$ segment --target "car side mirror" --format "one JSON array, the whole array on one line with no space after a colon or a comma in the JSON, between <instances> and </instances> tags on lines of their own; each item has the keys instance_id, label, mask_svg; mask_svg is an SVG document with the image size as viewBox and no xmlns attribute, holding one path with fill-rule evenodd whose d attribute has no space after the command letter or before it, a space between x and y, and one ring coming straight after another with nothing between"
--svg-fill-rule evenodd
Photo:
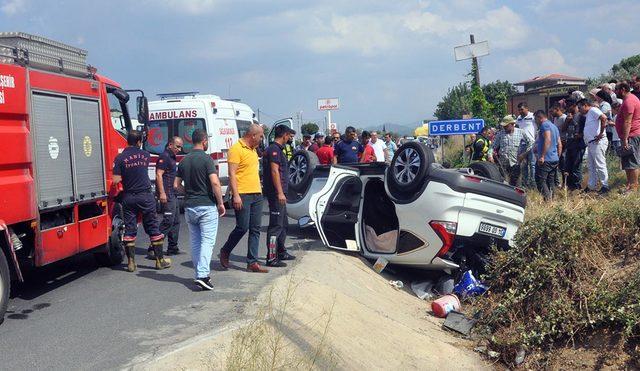
<instances>
[{"instance_id":1,"label":"car side mirror","mask_svg":"<svg viewBox=\"0 0 640 371\"><path fill-rule=\"evenodd\" d=\"M138 115L138 122L145 124L145 125L148 124L149 112L148 101L147 97L143 96L138 96L136 99L136 104Z\"/></svg>"}]
</instances>

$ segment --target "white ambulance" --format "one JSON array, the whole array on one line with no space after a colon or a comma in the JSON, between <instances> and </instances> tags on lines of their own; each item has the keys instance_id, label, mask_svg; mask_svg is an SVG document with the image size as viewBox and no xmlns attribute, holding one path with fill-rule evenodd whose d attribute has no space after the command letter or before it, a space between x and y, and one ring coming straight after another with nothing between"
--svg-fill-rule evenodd
<instances>
[{"instance_id":1,"label":"white ambulance","mask_svg":"<svg viewBox=\"0 0 640 371\"><path fill-rule=\"evenodd\" d=\"M228 169L227 158L229 149L249 128L255 116L254 112L248 105L235 101L222 99L215 95L201 95L196 92L159 94L162 100L149 102L149 120L147 138L144 148L153 155L152 164L149 169L150 178L155 181L155 163L159 155L163 152L168 141L173 136L180 136L184 142L183 150L177 157L178 161L191 151L193 144L191 138L193 131L197 129L203 129L209 134L209 143L208 152L213 159L217 160L223 195L227 195L228 177Z\"/></svg>"}]
</instances>

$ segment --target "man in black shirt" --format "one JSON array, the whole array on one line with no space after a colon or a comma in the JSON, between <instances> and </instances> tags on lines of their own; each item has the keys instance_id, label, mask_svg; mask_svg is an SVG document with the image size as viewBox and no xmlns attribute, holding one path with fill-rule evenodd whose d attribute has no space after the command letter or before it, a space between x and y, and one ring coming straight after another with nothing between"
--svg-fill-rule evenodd
<instances>
[{"instance_id":1,"label":"man in black shirt","mask_svg":"<svg viewBox=\"0 0 640 371\"><path fill-rule=\"evenodd\" d=\"M566 99L565 104L567 108L567 116L564 123L564 130L566 134L565 172L567 173L566 185L569 191L582 189L582 164L586 147L583 137L586 116L579 113L575 100Z\"/></svg>"},{"instance_id":2,"label":"man in black shirt","mask_svg":"<svg viewBox=\"0 0 640 371\"><path fill-rule=\"evenodd\" d=\"M127 136L128 147L124 149L122 153L117 156L114 162L113 175L114 186L121 182L123 187L122 203L125 228L124 240L126 253L128 258L128 271L133 273L136 269L135 258L135 244L137 233L137 214L142 213L144 230L149 236L155 253L156 269L164 269L170 267L170 260L163 257L163 249L164 235L160 232L156 215L156 203L155 198L151 191L151 184L148 175L148 169L150 154L140 148L142 144L142 132L132 129Z\"/></svg>"},{"instance_id":3,"label":"man in black shirt","mask_svg":"<svg viewBox=\"0 0 640 371\"><path fill-rule=\"evenodd\" d=\"M213 290L213 286L210 280L210 263L216 239L219 219L226 214L223 203L220 183L214 161L206 152L208 148L208 136L206 132L197 128L192 135L193 148L189 154L180 162L177 175L174 182L174 188L185 192L185 215L190 234L192 261L195 272L195 283L205 290Z\"/></svg>"},{"instance_id":4,"label":"man in black shirt","mask_svg":"<svg viewBox=\"0 0 640 371\"><path fill-rule=\"evenodd\" d=\"M276 267L282 267L287 265L281 260L292 260L296 257L288 253L285 247L285 242L287 233L288 221L286 206L286 194L288 187L288 159L283 151L286 144L296 132L283 124L275 128L275 141L266 149L263 157L264 187L263 191L268 200L270 213L269 224L267 231L267 266Z\"/></svg>"},{"instance_id":5,"label":"man in black shirt","mask_svg":"<svg viewBox=\"0 0 640 371\"><path fill-rule=\"evenodd\" d=\"M160 227L161 232L168 237L168 244L167 255L175 255L179 254L178 242L179 238L180 222L180 216L179 205L173 185L176 175L177 170L176 155L183 149L183 141L180 137L176 136L169 140L164 152L159 156L156 167L156 188L163 218Z\"/></svg>"}]
</instances>

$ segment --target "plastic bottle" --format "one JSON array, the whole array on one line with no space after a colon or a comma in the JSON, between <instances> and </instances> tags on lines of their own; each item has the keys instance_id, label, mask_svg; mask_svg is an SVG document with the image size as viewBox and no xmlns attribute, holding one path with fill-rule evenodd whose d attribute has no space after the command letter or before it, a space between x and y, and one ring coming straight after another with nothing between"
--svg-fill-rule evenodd
<instances>
[{"instance_id":1,"label":"plastic bottle","mask_svg":"<svg viewBox=\"0 0 640 371\"><path fill-rule=\"evenodd\" d=\"M436 300L432 302L431 307L432 305L432 310L436 317L442 318L446 317L448 313L455 310L456 311L460 309L461 305L459 300L456 295L451 294L443 296Z\"/></svg>"}]
</instances>

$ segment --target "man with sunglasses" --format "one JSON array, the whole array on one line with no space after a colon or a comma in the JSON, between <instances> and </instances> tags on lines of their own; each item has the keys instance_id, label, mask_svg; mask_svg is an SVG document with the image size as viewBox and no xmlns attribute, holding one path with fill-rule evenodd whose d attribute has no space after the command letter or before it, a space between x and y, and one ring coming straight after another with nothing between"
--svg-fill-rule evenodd
<instances>
[{"instance_id":1,"label":"man with sunglasses","mask_svg":"<svg viewBox=\"0 0 640 371\"><path fill-rule=\"evenodd\" d=\"M177 166L176 155L182 151L183 147L183 140L177 136L173 136L166 145L165 151L159 156L156 167L156 187L158 198L160 202L160 211L163 215L162 221L160 225L160 230L168 239L167 255L176 255L180 253L178 245L180 225L180 214L179 203L173 186L177 171ZM149 259L156 259L152 249L149 248Z\"/></svg>"}]
</instances>

